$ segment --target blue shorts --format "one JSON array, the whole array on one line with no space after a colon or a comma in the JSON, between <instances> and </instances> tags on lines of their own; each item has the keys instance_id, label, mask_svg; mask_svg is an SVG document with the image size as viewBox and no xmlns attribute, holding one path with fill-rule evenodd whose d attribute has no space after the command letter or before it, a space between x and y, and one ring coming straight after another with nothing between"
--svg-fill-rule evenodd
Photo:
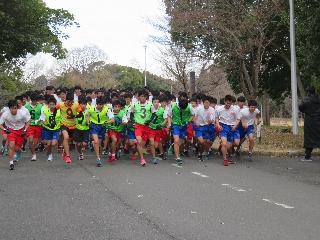
<instances>
[{"instance_id":1,"label":"blue shorts","mask_svg":"<svg viewBox=\"0 0 320 240\"><path fill-rule=\"evenodd\" d=\"M106 125L104 124L97 124L91 123L90 126L90 132L92 136L92 134L96 134L98 135L98 139L103 139L105 135L106 129Z\"/></svg>"},{"instance_id":2,"label":"blue shorts","mask_svg":"<svg viewBox=\"0 0 320 240\"><path fill-rule=\"evenodd\" d=\"M124 128L121 134L120 138L125 138L125 137L127 133L127 126L124 126Z\"/></svg>"},{"instance_id":3,"label":"blue shorts","mask_svg":"<svg viewBox=\"0 0 320 240\"><path fill-rule=\"evenodd\" d=\"M42 140L59 140L59 135L60 129L56 130L50 130L46 128L43 127L41 131L41 136L40 136Z\"/></svg>"},{"instance_id":4,"label":"blue shorts","mask_svg":"<svg viewBox=\"0 0 320 240\"><path fill-rule=\"evenodd\" d=\"M249 125L247 129L242 126L239 127L240 133L240 139L242 139L247 135L254 134L254 125Z\"/></svg>"},{"instance_id":5,"label":"blue shorts","mask_svg":"<svg viewBox=\"0 0 320 240\"><path fill-rule=\"evenodd\" d=\"M172 124L171 129L172 127L172 134L173 136L177 136L178 135L180 139L181 139L185 140L186 136L186 134L187 126L185 125L179 126L181 125Z\"/></svg>"},{"instance_id":6,"label":"blue shorts","mask_svg":"<svg viewBox=\"0 0 320 240\"><path fill-rule=\"evenodd\" d=\"M215 130L214 125L210 124L212 125L197 126L195 133L196 133L196 138L203 137L203 139L208 139L213 142L213 141L215 137Z\"/></svg>"},{"instance_id":7,"label":"blue shorts","mask_svg":"<svg viewBox=\"0 0 320 240\"><path fill-rule=\"evenodd\" d=\"M135 139L134 131L132 131L128 129L127 130L127 139L131 140Z\"/></svg>"},{"instance_id":8,"label":"blue shorts","mask_svg":"<svg viewBox=\"0 0 320 240\"><path fill-rule=\"evenodd\" d=\"M232 142L236 139L240 139L240 134L238 126L233 132L232 130L232 126L221 123L220 122L220 126L222 127L222 130L220 130L220 138L224 137L228 139L227 140L228 142Z\"/></svg>"},{"instance_id":9,"label":"blue shorts","mask_svg":"<svg viewBox=\"0 0 320 240\"><path fill-rule=\"evenodd\" d=\"M197 125L192 121L191 123L193 128L193 132L196 132L198 127L199 126L195 126Z\"/></svg>"}]
</instances>

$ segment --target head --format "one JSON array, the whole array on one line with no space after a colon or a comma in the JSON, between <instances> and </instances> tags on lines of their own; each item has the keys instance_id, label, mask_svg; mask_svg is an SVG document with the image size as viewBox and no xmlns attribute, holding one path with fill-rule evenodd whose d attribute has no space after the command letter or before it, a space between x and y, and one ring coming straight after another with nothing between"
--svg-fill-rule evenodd
<instances>
[{"instance_id":1,"label":"head","mask_svg":"<svg viewBox=\"0 0 320 240\"><path fill-rule=\"evenodd\" d=\"M235 105L236 101L236 98L234 96L230 96L232 97L232 105Z\"/></svg>"},{"instance_id":2,"label":"head","mask_svg":"<svg viewBox=\"0 0 320 240\"><path fill-rule=\"evenodd\" d=\"M65 101L66 99L66 95L67 93L65 89L61 89L58 96L61 100L61 101Z\"/></svg>"},{"instance_id":3,"label":"head","mask_svg":"<svg viewBox=\"0 0 320 240\"><path fill-rule=\"evenodd\" d=\"M193 107L194 108L198 106L197 98L194 96L195 97L191 97L189 100L189 102L192 108Z\"/></svg>"},{"instance_id":4,"label":"head","mask_svg":"<svg viewBox=\"0 0 320 240\"><path fill-rule=\"evenodd\" d=\"M8 108L9 108L12 115L16 115L17 114L18 106L17 100L13 99L15 100L10 100L8 103Z\"/></svg>"},{"instance_id":5,"label":"head","mask_svg":"<svg viewBox=\"0 0 320 240\"><path fill-rule=\"evenodd\" d=\"M47 101L48 107L51 111L55 111L54 110L56 106L57 101L56 100L54 97L49 98Z\"/></svg>"},{"instance_id":6,"label":"head","mask_svg":"<svg viewBox=\"0 0 320 240\"><path fill-rule=\"evenodd\" d=\"M307 96L312 95L310 94L315 94L315 87L313 86L309 86L308 88L307 86L306 93L307 91Z\"/></svg>"},{"instance_id":7,"label":"head","mask_svg":"<svg viewBox=\"0 0 320 240\"><path fill-rule=\"evenodd\" d=\"M121 106L120 101L119 100L115 100L112 102L113 112L117 114L120 110Z\"/></svg>"},{"instance_id":8,"label":"head","mask_svg":"<svg viewBox=\"0 0 320 240\"><path fill-rule=\"evenodd\" d=\"M187 108L188 104L188 100L186 99L179 99L178 106L179 104L179 108L183 110Z\"/></svg>"},{"instance_id":9,"label":"head","mask_svg":"<svg viewBox=\"0 0 320 240\"><path fill-rule=\"evenodd\" d=\"M78 97L81 93L82 89L80 85L76 85L74 89L74 92Z\"/></svg>"},{"instance_id":10,"label":"head","mask_svg":"<svg viewBox=\"0 0 320 240\"><path fill-rule=\"evenodd\" d=\"M103 89L102 91L101 89L97 91L97 97L101 96L105 96L104 95Z\"/></svg>"},{"instance_id":11,"label":"head","mask_svg":"<svg viewBox=\"0 0 320 240\"><path fill-rule=\"evenodd\" d=\"M23 94L21 95L23 100L22 105L24 106L26 104L28 96L25 94Z\"/></svg>"},{"instance_id":12,"label":"head","mask_svg":"<svg viewBox=\"0 0 320 240\"><path fill-rule=\"evenodd\" d=\"M143 104L146 102L148 96L149 96L147 91L145 89L141 89L138 94L140 103Z\"/></svg>"},{"instance_id":13,"label":"head","mask_svg":"<svg viewBox=\"0 0 320 240\"><path fill-rule=\"evenodd\" d=\"M86 103L87 101L86 105L88 103L90 106L92 103L92 97L88 96L86 98ZM79 101L78 100L78 102L79 102Z\"/></svg>"},{"instance_id":14,"label":"head","mask_svg":"<svg viewBox=\"0 0 320 240\"><path fill-rule=\"evenodd\" d=\"M163 94L162 93L159 97L159 100L161 107L165 108L166 107L168 103L168 99L167 95Z\"/></svg>"},{"instance_id":15,"label":"head","mask_svg":"<svg viewBox=\"0 0 320 240\"><path fill-rule=\"evenodd\" d=\"M158 96L154 96L152 99L152 103L155 109L158 109L160 104L159 97Z\"/></svg>"},{"instance_id":16,"label":"head","mask_svg":"<svg viewBox=\"0 0 320 240\"><path fill-rule=\"evenodd\" d=\"M224 99L224 101L225 109L229 109L232 104L232 96L230 95L226 95Z\"/></svg>"},{"instance_id":17,"label":"head","mask_svg":"<svg viewBox=\"0 0 320 240\"><path fill-rule=\"evenodd\" d=\"M215 108L215 107L217 104L217 99L212 97L211 96L210 102L210 106L214 108Z\"/></svg>"},{"instance_id":18,"label":"head","mask_svg":"<svg viewBox=\"0 0 320 240\"><path fill-rule=\"evenodd\" d=\"M72 106L72 105L74 101L74 94L72 92L68 92L66 95L65 105L66 104L68 106Z\"/></svg>"},{"instance_id":19,"label":"head","mask_svg":"<svg viewBox=\"0 0 320 240\"><path fill-rule=\"evenodd\" d=\"M127 94L123 95L123 97L125 101L127 106L130 105L130 104L132 100L132 94L130 93L125 93Z\"/></svg>"},{"instance_id":20,"label":"head","mask_svg":"<svg viewBox=\"0 0 320 240\"><path fill-rule=\"evenodd\" d=\"M37 104L39 96L35 93L32 93L30 97L31 103L33 106Z\"/></svg>"},{"instance_id":21,"label":"head","mask_svg":"<svg viewBox=\"0 0 320 240\"><path fill-rule=\"evenodd\" d=\"M47 86L46 89L46 94L53 95L54 94L54 90L53 86Z\"/></svg>"},{"instance_id":22,"label":"head","mask_svg":"<svg viewBox=\"0 0 320 240\"><path fill-rule=\"evenodd\" d=\"M248 103L248 107L250 112L254 112L257 106L257 102L254 100L249 100Z\"/></svg>"},{"instance_id":23,"label":"head","mask_svg":"<svg viewBox=\"0 0 320 240\"><path fill-rule=\"evenodd\" d=\"M103 96L99 96L98 98L97 96L96 103L96 108L97 110L101 110L104 106L105 102L105 98Z\"/></svg>"},{"instance_id":24,"label":"head","mask_svg":"<svg viewBox=\"0 0 320 240\"><path fill-rule=\"evenodd\" d=\"M111 100L113 101L118 100L119 96L117 93L113 92L111 95Z\"/></svg>"},{"instance_id":25,"label":"head","mask_svg":"<svg viewBox=\"0 0 320 240\"><path fill-rule=\"evenodd\" d=\"M208 109L210 106L210 97L208 96L206 96L202 98L203 105L205 109Z\"/></svg>"},{"instance_id":26,"label":"head","mask_svg":"<svg viewBox=\"0 0 320 240\"><path fill-rule=\"evenodd\" d=\"M243 108L244 104L246 100L244 96L241 96L237 98L237 105L241 108Z\"/></svg>"},{"instance_id":27,"label":"head","mask_svg":"<svg viewBox=\"0 0 320 240\"><path fill-rule=\"evenodd\" d=\"M82 110L83 113L86 109L87 103L88 103L87 100L88 97L81 97L78 99L78 103L79 103Z\"/></svg>"},{"instance_id":28,"label":"head","mask_svg":"<svg viewBox=\"0 0 320 240\"><path fill-rule=\"evenodd\" d=\"M186 92L180 92L179 97L179 99L188 99L188 96Z\"/></svg>"}]
</instances>

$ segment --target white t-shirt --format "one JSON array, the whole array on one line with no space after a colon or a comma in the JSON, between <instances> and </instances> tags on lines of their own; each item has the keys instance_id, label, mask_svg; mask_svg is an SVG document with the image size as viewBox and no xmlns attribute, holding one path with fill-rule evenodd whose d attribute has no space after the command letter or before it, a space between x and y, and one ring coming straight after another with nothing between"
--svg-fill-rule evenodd
<instances>
[{"instance_id":1,"label":"white t-shirt","mask_svg":"<svg viewBox=\"0 0 320 240\"><path fill-rule=\"evenodd\" d=\"M249 107L246 106L244 104L242 108L241 109L238 105L234 105L234 107L235 107L240 111Z\"/></svg>"},{"instance_id":2,"label":"white t-shirt","mask_svg":"<svg viewBox=\"0 0 320 240\"><path fill-rule=\"evenodd\" d=\"M166 119L168 116L168 109L167 106L164 110L163 114L163 118ZM157 110L153 105L151 108L151 113L154 113L158 111L160 107L160 105Z\"/></svg>"},{"instance_id":3,"label":"white t-shirt","mask_svg":"<svg viewBox=\"0 0 320 240\"><path fill-rule=\"evenodd\" d=\"M195 110L195 116L196 122L200 123L201 126L207 125L211 123L208 123L209 120L214 120L215 118L215 109L211 107L210 107L207 109L205 109L203 105L196 107Z\"/></svg>"},{"instance_id":4,"label":"white t-shirt","mask_svg":"<svg viewBox=\"0 0 320 240\"><path fill-rule=\"evenodd\" d=\"M12 115L10 110L3 113L0 119L0 124L6 123L5 124L6 126L14 130L19 130L25 127L25 125L30 119L30 115L29 115L24 111L20 109L18 109L16 115Z\"/></svg>"},{"instance_id":5,"label":"white t-shirt","mask_svg":"<svg viewBox=\"0 0 320 240\"><path fill-rule=\"evenodd\" d=\"M230 106L230 108L228 109L225 108L225 105L222 106L217 108L216 111L216 117L219 117L219 122L223 123L224 124L232 126L235 125L236 122L239 118L240 120L240 113L238 109L234 106Z\"/></svg>"},{"instance_id":6,"label":"white t-shirt","mask_svg":"<svg viewBox=\"0 0 320 240\"><path fill-rule=\"evenodd\" d=\"M253 125L257 114L261 113L260 112L257 108L252 112L249 111L249 108L245 108L240 111L240 118L242 122L243 123L249 126L249 125Z\"/></svg>"}]
</instances>

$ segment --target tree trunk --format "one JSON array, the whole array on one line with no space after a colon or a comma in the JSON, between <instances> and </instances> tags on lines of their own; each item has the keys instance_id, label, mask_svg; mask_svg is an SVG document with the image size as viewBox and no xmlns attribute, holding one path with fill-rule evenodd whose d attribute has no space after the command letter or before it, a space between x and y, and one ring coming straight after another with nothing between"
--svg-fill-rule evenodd
<instances>
[{"instance_id":1,"label":"tree trunk","mask_svg":"<svg viewBox=\"0 0 320 240\"><path fill-rule=\"evenodd\" d=\"M263 115L262 114L263 125L270 126L270 118L269 101L269 96L265 90L262 97L262 111L263 109L262 113Z\"/></svg>"}]
</instances>

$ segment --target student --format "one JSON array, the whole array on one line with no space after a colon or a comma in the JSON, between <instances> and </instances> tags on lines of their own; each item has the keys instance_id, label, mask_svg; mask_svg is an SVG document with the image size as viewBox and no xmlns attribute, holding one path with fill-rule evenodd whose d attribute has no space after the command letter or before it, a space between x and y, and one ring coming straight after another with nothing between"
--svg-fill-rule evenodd
<instances>
[{"instance_id":1,"label":"student","mask_svg":"<svg viewBox=\"0 0 320 240\"><path fill-rule=\"evenodd\" d=\"M166 130L166 126L168 114L166 110L165 109L167 100L163 97L161 97L153 96L152 101L153 106L151 107L152 115L149 125L150 129L150 133L149 137L150 141L150 146L151 153L153 160L152 159L153 164L157 164L157 160L155 156L155 149L159 147L160 153L160 157L164 158L164 154L162 146L162 141L165 137L167 132ZM163 130L165 127L165 133ZM161 104L160 106L160 102L161 100Z\"/></svg>"},{"instance_id":2,"label":"student","mask_svg":"<svg viewBox=\"0 0 320 240\"><path fill-rule=\"evenodd\" d=\"M74 132L74 137L76 144L76 148L79 154L79 160L83 160L84 159L84 155L82 149L88 146L88 143L90 139L90 131L89 126L87 123L86 116L85 116L88 109L87 100L88 97L80 96L79 95L78 102L81 108L81 112L77 115L76 120L76 128Z\"/></svg>"},{"instance_id":3,"label":"student","mask_svg":"<svg viewBox=\"0 0 320 240\"><path fill-rule=\"evenodd\" d=\"M9 162L9 169L14 170L13 156L16 154L18 158L21 154L21 146L27 131L29 127L30 116L24 111L18 109L18 105L17 100L9 100L8 105L9 111L4 112L1 116L0 121L0 129L6 132L8 140L8 144L9 148L8 152Z\"/></svg>"},{"instance_id":4,"label":"student","mask_svg":"<svg viewBox=\"0 0 320 240\"><path fill-rule=\"evenodd\" d=\"M203 161L202 156L202 155L205 150L207 154L206 157L208 160L210 156L209 149L213 142L215 137L215 135L214 126L212 129L212 123L216 122L215 121L215 110L211 107L210 106L210 96L206 96L202 98L202 100L203 104L198 107L195 111L195 116L193 120L193 121L197 127L195 131L197 140L198 140L198 144L200 148L199 150L198 157L199 161Z\"/></svg>"},{"instance_id":5,"label":"student","mask_svg":"<svg viewBox=\"0 0 320 240\"><path fill-rule=\"evenodd\" d=\"M47 154L47 161L51 161L53 160L52 151L52 147L54 147L57 145L59 138L60 127L61 117L60 110L56 110L56 104L57 100L52 96L47 100L48 106L44 106L42 107L40 119L42 124L41 136L42 142L46 146Z\"/></svg>"},{"instance_id":6,"label":"student","mask_svg":"<svg viewBox=\"0 0 320 240\"><path fill-rule=\"evenodd\" d=\"M61 118L61 122L60 127L63 137L63 147L62 160L66 160L66 163L71 163L71 161L69 149L69 141L72 141L74 131L76 127L75 118L76 115L82 110L79 104L79 103L74 101L74 94L70 92L68 92L66 96L66 100L63 102L61 102L56 105L56 109L59 110L60 108Z\"/></svg>"},{"instance_id":7,"label":"student","mask_svg":"<svg viewBox=\"0 0 320 240\"><path fill-rule=\"evenodd\" d=\"M249 156L249 161L252 161L252 154L254 143L254 123L256 118L257 120L257 125L260 124L259 115L260 111L257 108L257 102L254 100L249 100L248 103L248 107L244 108L240 111L240 118L242 125L240 129L241 132L243 132L244 137L241 138L240 143L236 151L236 156L240 156L240 148L241 144L245 141L245 137L247 134L249 141L249 151L248 158Z\"/></svg>"},{"instance_id":8,"label":"student","mask_svg":"<svg viewBox=\"0 0 320 240\"><path fill-rule=\"evenodd\" d=\"M27 102L25 106L28 110L30 114L31 118L30 123L30 127L29 127L26 135L28 138L30 146L30 150L32 154L31 162L32 161L36 161L35 145L37 145L39 141L42 127L41 128L41 123L40 119L42 106L43 105L38 102L39 96L35 93L34 93L30 95L31 102Z\"/></svg>"},{"instance_id":9,"label":"student","mask_svg":"<svg viewBox=\"0 0 320 240\"><path fill-rule=\"evenodd\" d=\"M176 159L177 164L180 165L182 164L182 160L179 155L180 151L180 146L183 145L185 140L186 134L187 125L190 124L193 119L193 113L190 104L189 104L187 99L183 99L179 98L178 103L172 103L171 110L168 115L168 128L172 128L171 129L174 141L174 151Z\"/></svg>"},{"instance_id":10,"label":"student","mask_svg":"<svg viewBox=\"0 0 320 240\"><path fill-rule=\"evenodd\" d=\"M134 123L134 132L137 142L137 149L139 153L140 157L140 164L145 167L146 163L146 162L143 156L143 148L149 136L150 129L147 123L150 119L152 114L151 111L152 103L147 101L148 94L146 90L145 89L141 89L138 93L139 99L140 100L133 103L129 111L128 121Z\"/></svg>"},{"instance_id":11,"label":"student","mask_svg":"<svg viewBox=\"0 0 320 240\"><path fill-rule=\"evenodd\" d=\"M224 106L218 107L216 110L216 126L219 128L221 141L221 150L223 158L223 165L227 167L230 160L231 163L231 152L234 141L234 146L238 146L240 142L240 136L239 131L237 127L240 121L240 112L236 107L231 104L233 99L231 95L226 95L224 99ZM227 155L227 151L229 154L229 161L228 162Z\"/></svg>"},{"instance_id":12,"label":"student","mask_svg":"<svg viewBox=\"0 0 320 240\"><path fill-rule=\"evenodd\" d=\"M125 110L120 109L120 101L115 99L112 103L113 108L114 122L111 124L109 124L108 135L111 140L111 154L109 154L108 161L109 162L115 161L116 157L117 144L120 142L121 135L123 131L124 127L127 123L127 117L124 111Z\"/></svg>"},{"instance_id":13,"label":"student","mask_svg":"<svg viewBox=\"0 0 320 240\"><path fill-rule=\"evenodd\" d=\"M96 106L91 106L86 115L86 119L88 124L90 127L90 132L93 140L94 146L94 151L97 159L96 161L97 167L101 167L100 151L100 147L101 143L106 131L106 124L109 124L114 122L114 118L113 113L106 105L105 107L105 100L103 96L99 96L96 100Z\"/></svg>"}]
</instances>

